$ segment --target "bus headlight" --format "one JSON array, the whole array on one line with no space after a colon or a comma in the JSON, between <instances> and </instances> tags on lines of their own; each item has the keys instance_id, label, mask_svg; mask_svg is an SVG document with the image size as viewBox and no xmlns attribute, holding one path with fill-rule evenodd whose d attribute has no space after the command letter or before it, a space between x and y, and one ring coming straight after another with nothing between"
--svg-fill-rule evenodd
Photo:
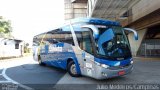
<instances>
[{"instance_id":1,"label":"bus headlight","mask_svg":"<svg viewBox=\"0 0 160 90\"><path fill-rule=\"evenodd\" d=\"M131 58L130 61L131 61L130 64L133 64L133 58Z\"/></svg>"},{"instance_id":2,"label":"bus headlight","mask_svg":"<svg viewBox=\"0 0 160 90\"><path fill-rule=\"evenodd\" d=\"M118 62L113 66L119 66L120 64L120 62Z\"/></svg>"},{"instance_id":3,"label":"bus headlight","mask_svg":"<svg viewBox=\"0 0 160 90\"><path fill-rule=\"evenodd\" d=\"M106 68L110 67L109 66L105 64L101 64L101 67Z\"/></svg>"},{"instance_id":4,"label":"bus headlight","mask_svg":"<svg viewBox=\"0 0 160 90\"><path fill-rule=\"evenodd\" d=\"M96 63L94 64L100 66L104 68L108 68L109 66L105 64L100 64L100 63L95 61L94 63Z\"/></svg>"}]
</instances>

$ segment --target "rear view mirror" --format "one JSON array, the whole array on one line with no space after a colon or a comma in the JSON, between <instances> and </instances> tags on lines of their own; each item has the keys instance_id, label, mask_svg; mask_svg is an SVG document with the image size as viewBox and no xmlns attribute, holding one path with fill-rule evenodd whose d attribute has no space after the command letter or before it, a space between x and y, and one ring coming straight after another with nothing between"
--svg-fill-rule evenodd
<instances>
[{"instance_id":1,"label":"rear view mirror","mask_svg":"<svg viewBox=\"0 0 160 90\"><path fill-rule=\"evenodd\" d=\"M92 25L85 25L81 27L84 28L90 28L93 32L93 36L96 40L98 38L99 34L98 28L96 26Z\"/></svg>"},{"instance_id":2,"label":"rear view mirror","mask_svg":"<svg viewBox=\"0 0 160 90\"><path fill-rule=\"evenodd\" d=\"M134 34L135 41L136 40L138 40L138 34L136 30L129 28L124 28L124 30L126 30L130 32L133 32Z\"/></svg>"}]
</instances>

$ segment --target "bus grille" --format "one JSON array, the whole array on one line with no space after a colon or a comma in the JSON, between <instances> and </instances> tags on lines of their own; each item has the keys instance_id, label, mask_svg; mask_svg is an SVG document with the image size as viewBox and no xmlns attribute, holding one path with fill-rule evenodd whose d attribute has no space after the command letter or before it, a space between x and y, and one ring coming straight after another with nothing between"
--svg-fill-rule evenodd
<instances>
[{"instance_id":1,"label":"bus grille","mask_svg":"<svg viewBox=\"0 0 160 90\"><path fill-rule=\"evenodd\" d=\"M108 69L113 70L122 69L127 68L131 65L129 64L128 64L124 66L116 66L108 67Z\"/></svg>"}]
</instances>

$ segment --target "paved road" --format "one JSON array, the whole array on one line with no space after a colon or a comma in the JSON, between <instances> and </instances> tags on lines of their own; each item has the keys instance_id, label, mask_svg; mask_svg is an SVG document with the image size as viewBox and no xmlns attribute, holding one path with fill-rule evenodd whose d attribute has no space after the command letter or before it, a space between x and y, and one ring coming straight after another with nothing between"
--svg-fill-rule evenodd
<instances>
[{"instance_id":1,"label":"paved road","mask_svg":"<svg viewBox=\"0 0 160 90\"><path fill-rule=\"evenodd\" d=\"M70 77L66 71L56 68L48 66L44 67L43 66L39 66L37 62L33 61L32 57L25 57L21 58L18 58L5 60L1 60L0 63L0 80L1 86L3 89L4 90L9 90L4 88L10 88L13 90L15 90L11 88L15 88L19 90L26 89L42 89L40 90L47 89L52 90L56 89L60 90L67 89L65 90L72 89L74 90L75 88L80 90L83 88L86 89L96 89L97 87L97 85L108 84L160 84L160 60L145 60L140 58L136 58L134 64L134 69L132 73L128 75L116 78L104 80L97 80L87 77L77 77L79 78ZM80 87L82 87L81 88L77 88L76 85ZM70 84L70 88L69 86Z\"/></svg>"},{"instance_id":2,"label":"paved road","mask_svg":"<svg viewBox=\"0 0 160 90\"><path fill-rule=\"evenodd\" d=\"M25 89L39 89L44 90L44 88L47 89L53 89L54 85L65 75L66 71L57 68L49 67L51 66L42 67L44 66L39 66L37 62L33 61L32 57L24 57L22 58L17 58L11 59L0 61L0 81L2 84L5 83L9 83L9 87L13 88L12 87L10 84L17 84L19 85L18 90ZM3 86L5 86L4 84Z\"/></svg>"}]
</instances>

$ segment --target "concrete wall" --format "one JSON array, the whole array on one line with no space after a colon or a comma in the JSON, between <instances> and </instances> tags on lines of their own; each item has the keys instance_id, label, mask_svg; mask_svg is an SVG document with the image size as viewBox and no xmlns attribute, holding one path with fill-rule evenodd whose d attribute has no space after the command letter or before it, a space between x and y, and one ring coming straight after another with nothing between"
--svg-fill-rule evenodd
<instances>
[{"instance_id":1,"label":"concrete wall","mask_svg":"<svg viewBox=\"0 0 160 90\"><path fill-rule=\"evenodd\" d=\"M139 38L137 39L139 40L135 41L134 36L133 32L132 34L131 32L128 36L131 48L132 54L134 56L136 56L139 48L144 37L147 30L145 29L137 31L138 33Z\"/></svg>"},{"instance_id":2,"label":"concrete wall","mask_svg":"<svg viewBox=\"0 0 160 90\"><path fill-rule=\"evenodd\" d=\"M146 15L147 15L152 12L160 8L160 0L141 0L141 1L132 7L132 14L133 12L132 21L133 22L139 19L140 18L145 16Z\"/></svg>"},{"instance_id":3,"label":"concrete wall","mask_svg":"<svg viewBox=\"0 0 160 90\"><path fill-rule=\"evenodd\" d=\"M76 18L81 17L86 17L87 15L87 3L72 3L71 0L64 0L65 2L64 6L65 4L65 20Z\"/></svg>"}]
</instances>

